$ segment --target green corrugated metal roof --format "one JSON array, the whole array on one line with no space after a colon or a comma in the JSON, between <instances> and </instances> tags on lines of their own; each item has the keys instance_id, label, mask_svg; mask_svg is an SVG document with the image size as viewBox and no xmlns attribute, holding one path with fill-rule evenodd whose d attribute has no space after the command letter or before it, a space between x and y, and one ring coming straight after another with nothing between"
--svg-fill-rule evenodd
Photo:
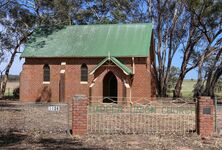
<instances>
[{"instance_id":1,"label":"green corrugated metal roof","mask_svg":"<svg viewBox=\"0 0 222 150\"><path fill-rule=\"evenodd\" d=\"M116 58L114 57L106 57L106 58L101 61L101 62L97 64L95 68L89 73L92 74L101 66L106 62L109 61L111 61L121 69L122 69L125 74L128 75L133 74L131 70L132 69L130 69Z\"/></svg>"},{"instance_id":2,"label":"green corrugated metal roof","mask_svg":"<svg viewBox=\"0 0 222 150\"><path fill-rule=\"evenodd\" d=\"M148 56L151 42L152 24L111 24L107 25L78 25L68 26L57 29L51 30L47 28L47 30L42 28L35 31L32 37L26 45L25 49L21 56L22 57L104 57L108 56L108 53L115 57L144 57Z\"/></svg>"}]
</instances>

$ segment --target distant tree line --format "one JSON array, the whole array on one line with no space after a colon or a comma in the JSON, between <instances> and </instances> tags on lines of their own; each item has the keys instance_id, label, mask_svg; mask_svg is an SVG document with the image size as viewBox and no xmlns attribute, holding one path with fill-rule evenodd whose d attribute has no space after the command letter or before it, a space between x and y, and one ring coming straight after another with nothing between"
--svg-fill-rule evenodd
<instances>
[{"instance_id":1,"label":"distant tree line","mask_svg":"<svg viewBox=\"0 0 222 150\"><path fill-rule=\"evenodd\" d=\"M0 65L3 60L7 62L6 67L0 70L2 75L0 81L0 98L4 95L5 89L8 79L10 70L16 56L32 34L35 29L44 26L48 27L81 24L135 23L143 23L152 22L154 26L155 47L156 63L152 64L153 70L153 74L155 78L157 87L157 96L165 97L169 88L169 84L174 87L174 97L179 97L184 79L187 73L196 68L198 71L198 79L194 91L194 96L204 95L209 96L214 96L215 86L217 85L222 73L222 1L214 0L1 0L0 5ZM182 63L175 78L172 76L174 69L173 59L181 59ZM176 52L181 54L181 58L175 58ZM7 54L11 54L9 58L5 59Z\"/></svg>"}]
</instances>

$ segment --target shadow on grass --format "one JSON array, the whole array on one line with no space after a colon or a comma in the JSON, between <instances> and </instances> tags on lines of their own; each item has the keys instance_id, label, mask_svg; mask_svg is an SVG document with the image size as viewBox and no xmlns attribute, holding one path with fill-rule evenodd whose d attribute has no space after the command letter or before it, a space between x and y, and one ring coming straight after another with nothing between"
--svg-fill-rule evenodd
<instances>
[{"instance_id":1,"label":"shadow on grass","mask_svg":"<svg viewBox=\"0 0 222 150\"><path fill-rule=\"evenodd\" d=\"M4 101L0 101L0 111L15 112L21 111L23 110L16 105L9 102L11 101L8 102Z\"/></svg>"},{"instance_id":2,"label":"shadow on grass","mask_svg":"<svg viewBox=\"0 0 222 150\"><path fill-rule=\"evenodd\" d=\"M41 147L48 150L53 150L57 149L68 150L72 149L85 150L96 150L100 149L101 150L105 150L105 148L95 147L90 145L90 146L85 144L79 140L74 138L75 139L69 138L58 139L50 138L43 138L39 140L37 144L41 144L42 145Z\"/></svg>"},{"instance_id":3,"label":"shadow on grass","mask_svg":"<svg viewBox=\"0 0 222 150\"><path fill-rule=\"evenodd\" d=\"M79 139L67 137L57 137L58 135L54 137L53 135L46 135L46 137L41 137L37 138L29 134L25 134L19 133L20 132L14 130L6 131L0 130L0 149L27 149L25 148L30 149L34 148L48 150L58 150L56 149L63 150L74 150L78 149L83 150L104 150L107 148L101 147L85 144L84 141L79 140Z\"/></svg>"},{"instance_id":4,"label":"shadow on grass","mask_svg":"<svg viewBox=\"0 0 222 150\"><path fill-rule=\"evenodd\" d=\"M27 138L27 135L21 134L15 131L2 131L1 129L0 134L0 150L2 146L3 147L12 145L17 144L21 142Z\"/></svg>"},{"instance_id":5,"label":"shadow on grass","mask_svg":"<svg viewBox=\"0 0 222 150\"><path fill-rule=\"evenodd\" d=\"M0 107L14 107L16 105L5 103L1 103L0 101Z\"/></svg>"}]
</instances>

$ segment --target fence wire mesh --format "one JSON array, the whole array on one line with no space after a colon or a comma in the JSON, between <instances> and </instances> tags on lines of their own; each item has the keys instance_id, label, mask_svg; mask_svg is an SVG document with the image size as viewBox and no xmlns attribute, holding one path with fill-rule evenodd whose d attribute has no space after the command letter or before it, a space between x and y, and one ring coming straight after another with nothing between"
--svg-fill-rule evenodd
<instances>
[{"instance_id":1,"label":"fence wire mesh","mask_svg":"<svg viewBox=\"0 0 222 150\"><path fill-rule=\"evenodd\" d=\"M112 104L113 98L105 98L109 99L110 103L102 103L104 98L99 99L98 96L96 102L94 97L94 102L91 102L88 108L87 121L88 119L88 133L109 134L171 134L185 134L189 132L194 132L196 128L195 103L189 103L181 99L174 101L162 101L158 100L153 102L148 100L145 98L139 98L136 102L134 97L134 102L129 105L122 105L116 104L116 97Z\"/></svg>"},{"instance_id":2,"label":"fence wire mesh","mask_svg":"<svg viewBox=\"0 0 222 150\"><path fill-rule=\"evenodd\" d=\"M67 130L69 128L68 123L68 104L43 103L28 103L14 102L0 101L0 130L14 130L28 132L52 132L50 133L57 132L63 132Z\"/></svg>"}]
</instances>

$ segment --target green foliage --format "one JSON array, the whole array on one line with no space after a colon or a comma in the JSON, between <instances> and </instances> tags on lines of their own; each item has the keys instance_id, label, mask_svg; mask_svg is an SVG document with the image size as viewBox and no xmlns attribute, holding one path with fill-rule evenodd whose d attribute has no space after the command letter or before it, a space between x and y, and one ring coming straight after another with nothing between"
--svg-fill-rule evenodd
<instances>
[{"instance_id":1,"label":"green foliage","mask_svg":"<svg viewBox=\"0 0 222 150\"><path fill-rule=\"evenodd\" d=\"M178 68L174 66L172 66L171 69L169 76L169 80L168 85L169 90L175 87L175 85L178 79L180 69L179 71L179 68Z\"/></svg>"},{"instance_id":2,"label":"green foliage","mask_svg":"<svg viewBox=\"0 0 222 150\"><path fill-rule=\"evenodd\" d=\"M19 98L20 92L19 93L20 89L18 86L17 88L13 89L13 97L17 99Z\"/></svg>"}]
</instances>

